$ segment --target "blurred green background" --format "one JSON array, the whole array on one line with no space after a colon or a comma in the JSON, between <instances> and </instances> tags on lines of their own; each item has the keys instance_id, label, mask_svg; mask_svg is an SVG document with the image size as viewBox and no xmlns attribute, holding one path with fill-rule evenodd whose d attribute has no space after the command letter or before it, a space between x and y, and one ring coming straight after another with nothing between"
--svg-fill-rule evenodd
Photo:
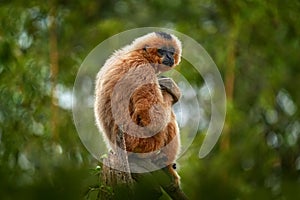
<instances>
[{"instance_id":1,"label":"blurred green background","mask_svg":"<svg viewBox=\"0 0 300 200\"><path fill-rule=\"evenodd\" d=\"M192 199L300 199L300 66L300 2L296 0L286 1L276 0L272 1L256 0L235 1L227 0L220 1L200 0L152 0L148 1L128 0L124 1L112 0L90 1L78 0L70 1L64 0L48 1L0 0L0 199L96 199L94 189L98 184L96 172L97 161L89 154L80 141L73 123L70 97L77 72L83 60L92 49L102 41L119 32L138 27L153 26L173 29L188 35L193 38L205 48L217 65L224 81L227 95L227 116L222 136L213 151L204 159L198 159L198 153L203 137L200 130L192 145L178 162L183 191ZM179 67L178 71L184 73L187 79L196 86L203 84L195 72Z\"/></svg>"}]
</instances>

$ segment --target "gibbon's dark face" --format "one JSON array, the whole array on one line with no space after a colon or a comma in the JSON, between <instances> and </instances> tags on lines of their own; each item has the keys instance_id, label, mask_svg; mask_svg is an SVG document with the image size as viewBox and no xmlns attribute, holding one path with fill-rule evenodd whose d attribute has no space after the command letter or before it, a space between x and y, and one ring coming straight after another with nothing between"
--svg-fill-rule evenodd
<instances>
[{"instance_id":1,"label":"gibbon's dark face","mask_svg":"<svg viewBox=\"0 0 300 200\"><path fill-rule=\"evenodd\" d=\"M174 64L174 59L175 49L172 47L162 46L162 47L157 49L157 54L161 59L161 64L163 64L167 66L172 67Z\"/></svg>"},{"instance_id":2,"label":"gibbon's dark face","mask_svg":"<svg viewBox=\"0 0 300 200\"><path fill-rule=\"evenodd\" d=\"M161 32L156 32L142 37L143 40L139 40L139 45L143 46L143 55L154 68L157 74L170 70L180 62L181 50L181 45L177 38L167 33Z\"/></svg>"}]
</instances>

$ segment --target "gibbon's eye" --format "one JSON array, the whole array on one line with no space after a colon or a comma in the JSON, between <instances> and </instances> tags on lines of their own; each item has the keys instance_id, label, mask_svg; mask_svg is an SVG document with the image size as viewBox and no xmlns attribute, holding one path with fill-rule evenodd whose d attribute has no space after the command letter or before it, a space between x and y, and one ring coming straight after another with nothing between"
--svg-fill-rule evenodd
<instances>
[{"instance_id":1,"label":"gibbon's eye","mask_svg":"<svg viewBox=\"0 0 300 200\"><path fill-rule=\"evenodd\" d=\"M172 55L176 54L175 53L175 49L172 47L168 49L168 52Z\"/></svg>"},{"instance_id":2,"label":"gibbon's eye","mask_svg":"<svg viewBox=\"0 0 300 200\"><path fill-rule=\"evenodd\" d=\"M157 52L160 57L162 57L166 54L166 50L164 49L157 49Z\"/></svg>"}]
</instances>

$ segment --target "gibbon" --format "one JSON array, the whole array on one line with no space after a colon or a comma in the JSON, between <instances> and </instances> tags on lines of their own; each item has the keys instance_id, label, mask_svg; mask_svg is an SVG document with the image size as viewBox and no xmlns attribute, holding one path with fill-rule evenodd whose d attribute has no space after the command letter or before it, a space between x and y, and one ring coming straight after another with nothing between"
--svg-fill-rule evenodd
<instances>
[{"instance_id":1,"label":"gibbon","mask_svg":"<svg viewBox=\"0 0 300 200\"><path fill-rule=\"evenodd\" d=\"M105 63L97 75L96 80L94 112L97 126L102 134L105 142L108 148L114 151L118 148L117 141L118 134L123 134L125 142L125 149L130 157L131 152L132 153L142 157L160 158L178 181L179 177L176 172L173 165L180 150L180 144L179 129L177 124L175 115L172 109L172 105L177 102L181 95L179 88L171 79L165 78L159 79L158 75L162 72L169 70L179 64L181 57L181 42L173 35L163 32L152 32L136 39L130 44L116 51Z\"/></svg>"}]
</instances>

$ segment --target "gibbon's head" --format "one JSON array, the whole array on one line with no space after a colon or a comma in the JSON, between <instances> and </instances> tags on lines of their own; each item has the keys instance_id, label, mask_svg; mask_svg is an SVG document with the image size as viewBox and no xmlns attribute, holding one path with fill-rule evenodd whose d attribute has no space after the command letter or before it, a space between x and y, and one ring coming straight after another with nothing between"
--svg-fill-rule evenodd
<instances>
[{"instance_id":1,"label":"gibbon's head","mask_svg":"<svg viewBox=\"0 0 300 200\"><path fill-rule=\"evenodd\" d=\"M158 74L162 72L167 71L171 69L176 66L180 62L181 58L181 43L178 38L173 35L163 32L153 32L136 39L132 44L131 48L132 47L143 55L144 58L155 68L155 72Z\"/></svg>"}]
</instances>

